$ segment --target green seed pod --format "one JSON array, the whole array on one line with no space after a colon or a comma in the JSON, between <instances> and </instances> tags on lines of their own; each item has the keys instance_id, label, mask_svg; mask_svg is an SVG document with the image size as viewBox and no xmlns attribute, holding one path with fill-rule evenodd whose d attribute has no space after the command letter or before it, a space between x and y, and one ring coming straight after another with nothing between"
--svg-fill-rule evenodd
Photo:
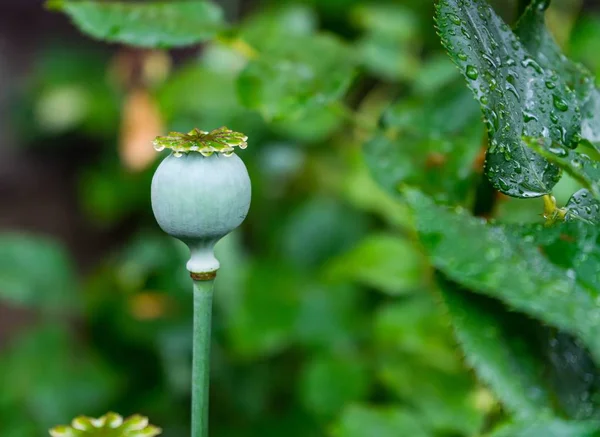
<instances>
[{"instance_id":1,"label":"green seed pod","mask_svg":"<svg viewBox=\"0 0 600 437\"><path fill-rule=\"evenodd\" d=\"M251 186L247 170L241 159L233 153L233 146L244 148L247 137L224 128L208 133L195 130L186 135L173 133L166 137L159 137L154 144L157 149L169 148L175 151L160 164L153 177L151 190L152 206L157 223L168 234L182 241L190 248L191 256L186 267L196 279L208 279L213 278L220 264L214 256L214 245L222 238L240 225L248 213L251 196Z\"/></svg>"}]
</instances>

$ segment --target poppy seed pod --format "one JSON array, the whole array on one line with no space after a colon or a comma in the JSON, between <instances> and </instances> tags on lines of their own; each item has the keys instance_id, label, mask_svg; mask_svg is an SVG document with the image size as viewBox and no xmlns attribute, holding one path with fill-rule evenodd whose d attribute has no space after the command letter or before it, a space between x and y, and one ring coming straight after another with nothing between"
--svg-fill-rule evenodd
<instances>
[{"instance_id":1,"label":"poppy seed pod","mask_svg":"<svg viewBox=\"0 0 600 437\"><path fill-rule=\"evenodd\" d=\"M182 241L189 247L191 255L186 267L196 279L212 279L219 267L219 262L214 256L214 246L222 238L240 225L248 213L251 196L251 185L247 170L242 160L232 152L234 146L245 148L246 137L225 128L221 128L209 133L195 130L187 134L172 133L166 137L160 137L154 142L157 149L170 148L174 152L162 161L154 175L151 188L152 207L155 217L160 227L168 234Z\"/></svg>"}]
</instances>

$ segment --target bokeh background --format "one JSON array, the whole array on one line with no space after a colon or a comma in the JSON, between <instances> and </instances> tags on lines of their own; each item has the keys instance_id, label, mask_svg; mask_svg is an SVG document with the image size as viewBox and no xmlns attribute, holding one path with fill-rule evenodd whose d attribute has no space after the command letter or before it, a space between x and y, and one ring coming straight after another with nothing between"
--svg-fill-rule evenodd
<instances>
[{"instance_id":1,"label":"bokeh background","mask_svg":"<svg viewBox=\"0 0 600 437\"><path fill-rule=\"evenodd\" d=\"M433 26L433 2L426 0L385 1L333 0L291 1L223 0L218 2L249 46L216 42L189 49L166 52L137 50L94 41L78 33L65 16L45 10L39 0L13 0L0 3L0 436L35 437L79 414L97 416L109 411L146 414L170 437L188 436L191 344L191 282L185 270L186 248L162 234L153 220L149 199L149 182L160 155L150 145L151 138L168 130L213 129L224 125L249 135L250 148L241 152L253 179L253 204L245 225L218 245L222 268L218 275L215 308L211 413L212 436L258 437L477 436L500 412L491 392L478 384L458 353L444 310L436 303L430 268L413 239L408 209L378 185L364 163L361 146L383 109L397 101L408 102L397 115L433 104L441 91L465 86L441 48ZM285 119L270 116L267 110L248 109L253 90L236 82L253 45L282 44L289 35L312 35L320 31L342 38L360 66L344 107L308 110ZM600 6L596 1L557 0L548 15L551 29L570 56L600 73ZM506 220L539 221L540 203L503 199L498 215ZM517 2L497 0L495 8L508 22L515 22ZM569 196L573 183L565 177L555 194ZM423 177L435 179L436 154L423 164L435 169ZM334 72L337 64L323 58L322 64Z\"/></svg>"}]
</instances>

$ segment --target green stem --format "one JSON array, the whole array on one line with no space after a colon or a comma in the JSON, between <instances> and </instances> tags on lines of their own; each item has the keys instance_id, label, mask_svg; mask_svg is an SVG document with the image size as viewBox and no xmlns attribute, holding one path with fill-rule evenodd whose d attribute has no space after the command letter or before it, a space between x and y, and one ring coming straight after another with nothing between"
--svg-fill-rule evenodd
<instances>
[{"instance_id":1,"label":"green stem","mask_svg":"<svg viewBox=\"0 0 600 437\"><path fill-rule=\"evenodd\" d=\"M194 296L194 313L192 383L192 437L208 437L209 390L209 382L211 338L212 305L214 280L200 281L195 280L193 288Z\"/></svg>"}]
</instances>

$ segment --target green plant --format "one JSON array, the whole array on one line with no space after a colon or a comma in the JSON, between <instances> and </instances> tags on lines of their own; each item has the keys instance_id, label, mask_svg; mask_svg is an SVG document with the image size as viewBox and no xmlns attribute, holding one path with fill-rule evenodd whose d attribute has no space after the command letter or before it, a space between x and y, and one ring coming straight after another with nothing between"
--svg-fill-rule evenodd
<instances>
[{"instance_id":1,"label":"green plant","mask_svg":"<svg viewBox=\"0 0 600 437\"><path fill-rule=\"evenodd\" d=\"M277 2L234 24L227 24L217 6L206 1L133 3L62 0L51 2L89 36L122 44L163 49L203 43L201 59L188 62L159 85L145 85L171 129L189 129L189 125L231 126L251 134L255 148L242 152L253 180L253 210L241 231L220 242L223 262L216 285L215 357L212 435L219 436L466 436L594 436L600 434L600 258L599 213L600 105L595 73L564 55L552 32L570 33L566 18L549 30L544 18L579 13L574 1L570 8L553 8L549 1L494 2L495 9L485 0L440 0L435 2ZM181 266L187 255L153 231L145 231L90 279L83 307L88 324L99 332L92 342L109 358L140 348L170 370L151 374L166 387L152 404L140 397L126 398L134 408L151 408L164 413L155 420L175 435L186 435L180 410L167 404L187 405L190 334L186 275ZM242 169L239 158L218 155L246 143L245 134L194 131L158 138L156 145L184 155L165 159L156 175L168 164L178 171L155 184L167 206L156 215L160 226L189 245L198 258L187 267L202 279L218 267L211 250L218 239L238 222L205 238L177 220L202 213L184 209L200 203L226 183L185 175L184 167L217 163ZM108 158L82 175L82 202L105 227L124 222L134 212L144 214L153 167L137 176L121 171L119 162ZM45 262L47 242L12 238L0 249L11 262L3 289L11 302L43 304L32 298L39 284L25 274L29 265L24 255L37 243L40 262L54 267L48 281L72 284L64 259ZM65 333L35 333L17 345L0 367L18 375L20 357L33 357L39 344L67 342ZM588 33L575 29L570 51L595 67L592 30L600 28L594 15L582 15ZM194 403L194 433L204 433L207 363L196 361L202 402ZM89 73L78 79L58 74L37 84L46 93L87 82ZM116 119L115 112L99 115L91 110L78 118L78 130L96 137L95 122ZM196 284L197 308L210 308L212 280ZM0 396L0 420L25 423L23 411L4 410ZM92 103L112 95L106 89L86 88ZM443 45L454 66L441 51L429 21L433 13ZM7 399L25 403L7 378ZM209 314L197 323L207 346ZM125 296L139 303L134 321ZM59 419L48 409L39 423ZM124 359L116 374L132 374ZM102 364L90 359L86 365L101 373ZM501 19L519 12L512 27ZM69 381L68 375L55 370L55 379ZM52 317L58 308L48 305L45 317ZM72 413L74 406L65 404L60 414ZM114 297L101 293L108 289L121 291ZM42 403L44 392L28 402ZM41 128L28 135L50 135ZM121 344L106 346L105 336Z\"/></svg>"},{"instance_id":2,"label":"green plant","mask_svg":"<svg viewBox=\"0 0 600 437\"><path fill-rule=\"evenodd\" d=\"M250 182L246 168L243 163L233 152L233 146L245 148L247 137L223 127L210 133L194 130L188 135L172 133L167 137L158 137L154 144L160 149L167 147L173 151L157 169L152 181L152 206L157 221L165 232L185 243L190 249L190 259L186 265L194 282L194 317L192 391L192 437L208 437L209 385L213 284L219 265L214 255L214 247L217 242L240 225L247 215L250 204Z\"/></svg>"}]
</instances>

